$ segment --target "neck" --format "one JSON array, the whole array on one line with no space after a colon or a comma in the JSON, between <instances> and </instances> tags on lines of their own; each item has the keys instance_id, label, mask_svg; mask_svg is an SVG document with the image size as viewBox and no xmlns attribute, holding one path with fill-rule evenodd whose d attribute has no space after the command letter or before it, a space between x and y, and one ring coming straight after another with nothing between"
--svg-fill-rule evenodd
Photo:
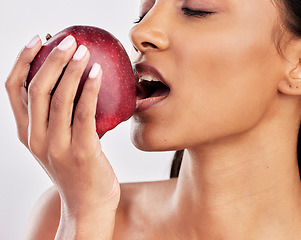
<instances>
[{"instance_id":1,"label":"neck","mask_svg":"<svg viewBox=\"0 0 301 240\"><path fill-rule=\"evenodd\" d=\"M185 233L189 239L197 239L201 237L208 240L215 239L296 239L288 238L289 234L296 233L298 228L291 229L301 224L301 205L300 180L296 154L297 138L296 134L297 130L292 127L284 128L278 127L279 131L275 131L276 127L258 126L251 131L222 141L202 145L185 150L183 161L174 197L174 206L181 221L181 225L185 224Z\"/></svg>"}]
</instances>

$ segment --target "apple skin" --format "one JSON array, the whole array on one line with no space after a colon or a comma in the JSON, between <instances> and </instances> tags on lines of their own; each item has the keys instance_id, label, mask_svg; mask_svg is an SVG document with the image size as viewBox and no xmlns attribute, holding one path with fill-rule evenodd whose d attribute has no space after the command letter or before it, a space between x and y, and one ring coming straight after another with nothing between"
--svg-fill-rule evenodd
<instances>
[{"instance_id":1,"label":"apple skin","mask_svg":"<svg viewBox=\"0 0 301 240\"><path fill-rule=\"evenodd\" d=\"M42 65L53 48L57 46L66 36L71 35L76 38L77 46L85 45L90 52L90 60L81 78L76 96L74 102L75 108L79 99L86 79L94 63L99 63L103 71L103 76L100 90L98 96L96 115L96 129L99 139L108 131L114 128L120 123L129 119L133 114L136 108L136 82L129 57L121 43L110 33L100 28L89 26L71 26L61 31L52 37L44 44L32 63L26 83L27 88L34 76ZM61 78L61 76L56 85L57 86ZM55 91L56 86L53 91Z\"/></svg>"}]
</instances>

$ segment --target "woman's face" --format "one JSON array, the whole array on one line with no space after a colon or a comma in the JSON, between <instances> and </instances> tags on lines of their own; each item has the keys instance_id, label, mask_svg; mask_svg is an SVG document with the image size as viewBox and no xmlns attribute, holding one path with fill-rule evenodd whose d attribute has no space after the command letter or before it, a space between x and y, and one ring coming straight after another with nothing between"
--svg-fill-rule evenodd
<instances>
[{"instance_id":1,"label":"woman's face","mask_svg":"<svg viewBox=\"0 0 301 240\"><path fill-rule=\"evenodd\" d=\"M166 97L167 91L156 93L162 97L145 99L139 111L134 114L132 125L132 142L140 149L149 151L172 150L183 149L224 139L248 131L269 116L277 97L277 83L283 76L283 59L277 50L275 42L275 26L277 26L278 10L270 0L142 0L140 15L145 15L142 21L134 26L130 34L136 53L134 63L144 63L153 66L161 75L165 83L171 89ZM152 70L147 69L145 73L141 71L145 67L137 66L138 75L155 75ZM206 14L201 11L212 12Z\"/></svg>"}]
</instances>

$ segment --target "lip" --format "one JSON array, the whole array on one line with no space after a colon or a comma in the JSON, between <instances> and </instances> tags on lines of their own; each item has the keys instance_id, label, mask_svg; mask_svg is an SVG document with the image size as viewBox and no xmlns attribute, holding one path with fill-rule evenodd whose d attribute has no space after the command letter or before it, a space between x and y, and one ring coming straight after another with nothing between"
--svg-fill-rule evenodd
<instances>
[{"instance_id":1,"label":"lip","mask_svg":"<svg viewBox=\"0 0 301 240\"><path fill-rule=\"evenodd\" d=\"M138 83L140 75L150 75L154 77L160 81L165 85L170 88L168 84L157 69L150 64L145 62L144 62L142 63L137 63L133 64L133 71L136 79L136 83Z\"/></svg>"},{"instance_id":2,"label":"lip","mask_svg":"<svg viewBox=\"0 0 301 240\"><path fill-rule=\"evenodd\" d=\"M133 71L135 76L136 82L137 85L139 81L139 77L143 75L148 75L152 76L163 83L165 85L170 88L169 86L158 70L150 64L145 62L140 62L142 63L137 63L133 64ZM169 96L167 95L165 96L152 97L144 99L138 99L137 97L136 104L136 113L144 111L150 108L163 100Z\"/></svg>"}]
</instances>

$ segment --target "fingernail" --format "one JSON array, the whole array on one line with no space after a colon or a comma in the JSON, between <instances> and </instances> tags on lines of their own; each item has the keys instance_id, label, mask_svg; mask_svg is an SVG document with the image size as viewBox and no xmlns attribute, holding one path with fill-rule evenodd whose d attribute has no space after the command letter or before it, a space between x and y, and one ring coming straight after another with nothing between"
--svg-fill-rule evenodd
<instances>
[{"instance_id":1,"label":"fingernail","mask_svg":"<svg viewBox=\"0 0 301 240\"><path fill-rule=\"evenodd\" d=\"M40 39L39 35L35 35L31 40L26 46L28 48L32 48L38 43Z\"/></svg>"},{"instance_id":2,"label":"fingernail","mask_svg":"<svg viewBox=\"0 0 301 240\"><path fill-rule=\"evenodd\" d=\"M62 50L63 51L64 51L72 47L72 46L75 42L75 38L72 36L70 35L68 36L64 39L62 40L58 46L58 49Z\"/></svg>"},{"instance_id":3,"label":"fingernail","mask_svg":"<svg viewBox=\"0 0 301 240\"><path fill-rule=\"evenodd\" d=\"M83 59L83 58L85 55L87 51L87 47L83 45L80 45L75 53L73 57L73 59L78 61L82 59Z\"/></svg>"},{"instance_id":4,"label":"fingernail","mask_svg":"<svg viewBox=\"0 0 301 240\"><path fill-rule=\"evenodd\" d=\"M98 63L94 63L94 64L91 70L90 69L89 77L90 79L94 79L97 78L101 71L101 67Z\"/></svg>"}]
</instances>

